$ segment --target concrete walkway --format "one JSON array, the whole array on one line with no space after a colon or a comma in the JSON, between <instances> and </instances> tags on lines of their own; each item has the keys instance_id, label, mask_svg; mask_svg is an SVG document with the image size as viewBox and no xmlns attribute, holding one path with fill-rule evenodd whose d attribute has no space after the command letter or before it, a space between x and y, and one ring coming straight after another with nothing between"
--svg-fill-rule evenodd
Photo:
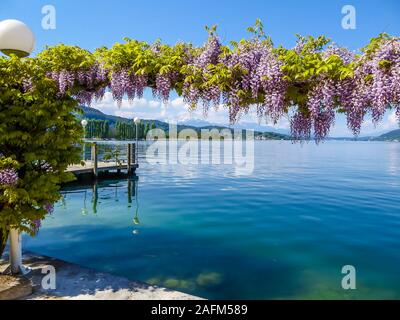
<instances>
[{"instance_id":1,"label":"concrete walkway","mask_svg":"<svg viewBox=\"0 0 400 320\"><path fill-rule=\"evenodd\" d=\"M158 287L116 276L80 266L56 259L24 252L24 266L32 268L32 270L28 276L32 280L33 286L33 294L25 299L40 300L46 299L98 300L199 300L201 298L176 291ZM51 265L56 269L56 290L44 290L41 285L43 277L47 275L42 273L42 268ZM7 256L0 260L0 272L4 271L7 266Z\"/></svg>"}]
</instances>

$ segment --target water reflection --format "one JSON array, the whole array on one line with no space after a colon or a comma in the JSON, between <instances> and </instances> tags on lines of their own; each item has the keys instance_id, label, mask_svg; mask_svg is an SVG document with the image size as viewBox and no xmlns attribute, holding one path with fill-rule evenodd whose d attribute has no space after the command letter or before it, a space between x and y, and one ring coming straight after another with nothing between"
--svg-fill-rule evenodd
<instances>
[{"instance_id":1,"label":"water reflection","mask_svg":"<svg viewBox=\"0 0 400 320\"><path fill-rule=\"evenodd\" d=\"M399 146L400 146L398 143L390 143L388 146L388 160L389 158L388 173L391 175L395 176L399 175L400 171L400 150Z\"/></svg>"},{"instance_id":2,"label":"water reflection","mask_svg":"<svg viewBox=\"0 0 400 320\"><path fill-rule=\"evenodd\" d=\"M97 180L95 180L93 184L93 188L92 209L94 214L97 214L98 195L98 191Z\"/></svg>"},{"instance_id":3,"label":"water reflection","mask_svg":"<svg viewBox=\"0 0 400 320\"><path fill-rule=\"evenodd\" d=\"M138 183L132 183L132 180L129 180L128 183L128 203L131 204L132 202L132 191L135 199L135 215L133 219L134 226L135 225L139 225L140 223L138 213L139 208L138 197Z\"/></svg>"},{"instance_id":4,"label":"water reflection","mask_svg":"<svg viewBox=\"0 0 400 320\"><path fill-rule=\"evenodd\" d=\"M87 194L87 190L85 190L84 193L84 205L82 211L82 215L87 215L88 213L88 211L86 205Z\"/></svg>"},{"instance_id":5,"label":"water reflection","mask_svg":"<svg viewBox=\"0 0 400 320\"><path fill-rule=\"evenodd\" d=\"M68 198L76 204L76 199L82 199L82 204L80 207L80 212L82 216L87 216L91 214L96 216L102 213L102 208L101 206L102 200L112 200L119 203L121 196L121 192L127 194L127 212L132 214L131 218L130 218L134 227L133 234L138 234L140 222L139 215L139 207L138 188L139 180L137 176L127 177L125 181L120 179L116 180L104 180L98 181L96 180L84 183L80 182L71 183L64 187L61 192L62 196L60 203L60 207L67 211ZM88 198L91 197L90 202L90 208L88 208ZM79 195L83 195L80 198Z\"/></svg>"}]
</instances>

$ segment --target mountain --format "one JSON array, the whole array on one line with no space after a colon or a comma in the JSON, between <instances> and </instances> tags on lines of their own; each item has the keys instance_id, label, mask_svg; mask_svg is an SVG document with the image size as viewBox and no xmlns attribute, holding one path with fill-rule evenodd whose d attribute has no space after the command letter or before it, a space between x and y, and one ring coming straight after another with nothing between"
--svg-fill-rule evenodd
<instances>
[{"instance_id":1,"label":"mountain","mask_svg":"<svg viewBox=\"0 0 400 320\"><path fill-rule=\"evenodd\" d=\"M85 106L81 107L81 108L84 114L83 117L84 118L88 119L107 120L111 126L113 126L118 122L132 123L133 119L130 119L118 116L110 115L105 114L99 110L89 107L83 107ZM142 120L143 123L155 123L156 127L161 129L168 128L168 124L164 122L157 120Z\"/></svg>"},{"instance_id":2,"label":"mountain","mask_svg":"<svg viewBox=\"0 0 400 320\"><path fill-rule=\"evenodd\" d=\"M385 130L383 131L379 131L373 132L368 135L371 137L378 137L385 134L390 132L390 130Z\"/></svg>"},{"instance_id":3,"label":"mountain","mask_svg":"<svg viewBox=\"0 0 400 320\"><path fill-rule=\"evenodd\" d=\"M114 127L117 122L132 123L132 119L130 119L118 116L104 114L103 112L94 108L81 106L83 113L82 118L90 119L105 120L109 121L110 127ZM200 133L202 129L209 129L207 130L216 129L220 130L227 128L231 130L236 128L234 127L229 127L217 124L212 124L206 121L202 120L186 120L188 121L178 122L177 127L178 132L184 129L192 129L199 133ZM270 131L255 131L255 135L256 139L277 140L287 140L291 138L288 135L276 132ZM158 120L148 120L144 119L140 121L145 124L150 123L150 124L154 123L156 127L163 130L168 133L169 129L169 124L165 122ZM246 129L244 128L238 127L236 129ZM248 129L253 129L251 128L245 128Z\"/></svg>"},{"instance_id":4,"label":"mountain","mask_svg":"<svg viewBox=\"0 0 400 320\"><path fill-rule=\"evenodd\" d=\"M260 132L272 132L281 134L288 135L290 134L289 130L285 129L277 128L271 126L254 123L244 122L243 123L239 123L232 126L233 128L238 129L248 129Z\"/></svg>"},{"instance_id":5,"label":"mountain","mask_svg":"<svg viewBox=\"0 0 400 320\"><path fill-rule=\"evenodd\" d=\"M400 141L400 129L396 129L396 130L391 131L387 133L381 135L373 139L373 140L382 141L396 141L394 140Z\"/></svg>"},{"instance_id":6,"label":"mountain","mask_svg":"<svg viewBox=\"0 0 400 320\"><path fill-rule=\"evenodd\" d=\"M201 128L199 127L203 127L215 125L217 124L211 123L209 122L204 120L198 119L186 119L188 120L180 121L179 120L178 124L187 126L196 127Z\"/></svg>"}]
</instances>

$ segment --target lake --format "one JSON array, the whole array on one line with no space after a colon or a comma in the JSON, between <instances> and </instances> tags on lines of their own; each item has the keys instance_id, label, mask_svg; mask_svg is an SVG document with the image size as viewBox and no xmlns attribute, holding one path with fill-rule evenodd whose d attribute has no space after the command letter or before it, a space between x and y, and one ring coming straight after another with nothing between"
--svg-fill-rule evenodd
<instances>
[{"instance_id":1,"label":"lake","mask_svg":"<svg viewBox=\"0 0 400 320\"><path fill-rule=\"evenodd\" d=\"M73 185L63 189L64 199L56 204L54 213L45 220L37 238L24 237L24 248L29 250L114 274L163 286L207 298L226 299L315 299L400 298L400 143L328 141L317 146L313 143L301 145L285 141L255 141L254 172L250 175L238 175L233 165L192 164L147 164L144 158L147 145L143 144L139 147L140 163L136 178L129 179L100 181L95 185ZM344 290L341 285L344 265L353 265L356 271L356 290Z\"/></svg>"}]
</instances>

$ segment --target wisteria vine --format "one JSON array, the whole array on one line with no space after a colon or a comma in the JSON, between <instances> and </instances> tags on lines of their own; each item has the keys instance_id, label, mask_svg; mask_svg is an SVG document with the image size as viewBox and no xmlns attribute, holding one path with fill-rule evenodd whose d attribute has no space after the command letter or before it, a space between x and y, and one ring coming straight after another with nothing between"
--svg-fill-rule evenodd
<instances>
[{"instance_id":1,"label":"wisteria vine","mask_svg":"<svg viewBox=\"0 0 400 320\"><path fill-rule=\"evenodd\" d=\"M171 91L176 91L192 109L201 104L206 113L210 106L223 106L229 109L229 119L232 124L254 106L259 117L277 123L283 115L290 118L292 136L294 140L314 139L318 142L327 137L338 112L346 115L349 129L357 136L360 132L365 116L370 114L375 124L382 120L384 113L389 109L394 109L400 122L400 38L382 34L371 40L367 46L356 53L333 44L323 36L316 38L298 36L296 47L288 49L274 46L270 38L265 36L261 20L248 30L254 35L249 39L227 45L222 44L216 33L216 28L207 28L209 35L208 41L200 48L184 42L173 46L165 45L158 41L153 45L129 39L123 44L117 44L110 48L101 48L92 53L79 48L62 45L46 49L36 58L47 71L48 76L55 81L61 95L70 94L83 104L90 104L94 101L101 100L107 90L111 91L115 101L120 105L125 95L131 100L142 96L145 88L151 88L154 96L167 103Z\"/></svg>"}]
</instances>

